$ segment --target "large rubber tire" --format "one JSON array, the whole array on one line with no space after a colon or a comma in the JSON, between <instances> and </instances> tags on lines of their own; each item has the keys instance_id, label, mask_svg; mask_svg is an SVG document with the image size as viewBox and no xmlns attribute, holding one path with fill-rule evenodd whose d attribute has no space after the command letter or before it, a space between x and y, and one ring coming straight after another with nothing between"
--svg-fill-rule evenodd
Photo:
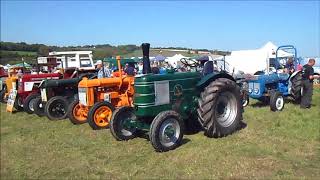
<instances>
[{"instance_id":1,"label":"large rubber tire","mask_svg":"<svg viewBox=\"0 0 320 180\"><path fill-rule=\"evenodd\" d=\"M131 107L122 107L120 108L115 110L113 113L110 123L110 129L111 133L116 140L121 141L129 140L135 138L137 134L137 129L134 127L126 127L124 123L126 123L126 121L130 121L132 120L136 121L138 119L137 118L134 113L134 109Z\"/></svg>"},{"instance_id":2,"label":"large rubber tire","mask_svg":"<svg viewBox=\"0 0 320 180\"><path fill-rule=\"evenodd\" d=\"M104 129L110 126L109 125L112 115L115 109L113 105L108 102L104 101L103 102L99 102L94 104L92 108L90 108L88 115L88 119L87 121L90 126L93 130Z\"/></svg>"},{"instance_id":3,"label":"large rubber tire","mask_svg":"<svg viewBox=\"0 0 320 180\"><path fill-rule=\"evenodd\" d=\"M2 103L6 103L5 99L4 99L6 91L7 91L7 88L5 84L3 88L0 92L0 102Z\"/></svg>"},{"instance_id":4,"label":"large rubber tire","mask_svg":"<svg viewBox=\"0 0 320 180\"><path fill-rule=\"evenodd\" d=\"M219 78L213 81L202 91L198 100L198 119L200 123L204 129L205 133L204 134L209 137L213 137L217 138L226 136L233 133L237 130L242 119L242 112L243 112L239 86L233 81L229 79L223 78Z\"/></svg>"},{"instance_id":5,"label":"large rubber tire","mask_svg":"<svg viewBox=\"0 0 320 180\"><path fill-rule=\"evenodd\" d=\"M23 99L17 95L16 96L15 101L13 107L14 105L14 108L18 111L22 111L23 109Z\"/></svg>"},{"instance_id":6,"label":"large rubber tire","mask_svg":"<svg viewBox=\"0 0 320 180\"><path fill-rule=\"evenodd\" d=\"M168 111L164 111L158 114L153 120L151 124L149 135L150 141L152 145L157 152L164 152L175 149L177 147L182 143L182 140L184 132L184 123L181 117L177 112L170 110Z\"/></svg>"},{"instance_id":7,"label":"large rubber tire","mask_svg":"<svg viewBox=\"0 0 320 180\"><path fill-rule=\"evenodd\" d=\"M50 120L56 120L65 119L67 115L68 107L68 102L66 98L61 96L57 96L50 98L47 102L45 106L45 113Z\"/></svg>"},{"instance_id":8,"label":"large rubber tire","mask_svg":"<svg viewBox=\"0 0 320 180\"><path fill-rule=\"evenodd\" d=\"M31 93L33 94L29 94L26 98L23 103L23 107L24 111L28 113L29 114L33 114L34 112L34 103L36 98L40 96L38 93Z\"/></svg>"},{"instance_id":9,"label":"large rubber tire","mask_svg":"<svg viewBox=\"0 0 320 180\"><path fill-rule=\"evenodd\" d=\"M294 100L296 103L300 103L302 95L302 73L300 73L302 72L298 73L292 78L291 79L292 87L291 85L291 90Z\"/></svg>"},{"instance_id":10,"label":"large rubber tire","mask_svg":"<svg viewBox=\"0 0 320 180\"><path fill-rule=\"evenodd\" d=\"M270 97L270 107L271 111L282 111L284 107L285 102L284 99L284 98L280 92L274 91L275 92L271 92Z\"/></svg>"},{"instance_id":11,"label":"large rubber tire","mask_svg":"<svg viewBox=\"0 0 320 180\"><path fill-rule=\"evenodd\" d=\"M70 121L74 124L82 124L87 122L87 120L88 110L85 111L87 112L82 112L83 110L79 109L81 108L79 102L79 100L75 100L69 105L68 110L68 111L67 115ZM79 112L80 110L81 112Z\"/></svg>"},{"instance_id":12,"label":"large rubber tire","mask_svg":"<svg viewBox=\"0 0 320 180\"><path fill-rule=\"evenodd\" d=\"M40 96L36 98L34 102L33 109L34 107L34 113L40 117L47 115L45 113L45 102L43 102L41 97Z\"/></svg>"}]
</instances>

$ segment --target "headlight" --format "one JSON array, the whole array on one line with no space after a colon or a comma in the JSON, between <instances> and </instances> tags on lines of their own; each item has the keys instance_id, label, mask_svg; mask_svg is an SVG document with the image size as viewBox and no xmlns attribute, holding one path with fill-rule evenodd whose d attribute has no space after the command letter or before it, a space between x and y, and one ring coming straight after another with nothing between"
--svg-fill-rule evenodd
<instances>
[{"instance_id":1,"label":"headlight","mask_svg":"<svg viewBox=\"0 0 320 180\"><path fill-rule=\"evenodd\" d=\"M259 93L259 89L254 89L254 93L257 94Z\"/></svg>"},{"instance_id":2,"label":"headlight","mask_svg":"<svg viewBox=\"0 0 320 180\"><path fill-rule=\"evenodd\" d=\"M252 93L252 89L250 87L248 91L250 93Z\"/></svg>"}]
</instances>

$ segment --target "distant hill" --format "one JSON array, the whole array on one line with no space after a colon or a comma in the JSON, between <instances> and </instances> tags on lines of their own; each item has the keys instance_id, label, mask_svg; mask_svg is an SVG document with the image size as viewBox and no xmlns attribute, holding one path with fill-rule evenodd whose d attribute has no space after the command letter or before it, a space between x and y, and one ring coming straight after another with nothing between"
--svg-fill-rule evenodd
<instances>
[{"instance_id":1,"label":"distant hill","mask_svg":"<svg viewBox=\"0 0 320 180\"><path fill-rule=\"evenodd\" d=\"M35 61L38 56L48 56L48 53L52 51L68 51L85 50L89 50L93 51L93 59L102 59L106 57L114 57L118 55L125 57L141 57L142 55L141 47L136 45L125 45L113 46L109 44L92 45L76 46L49 46L42 44L29 44L22 42L17 43L13 42L6 42L0 41L0 64L11 64L15 63L20 62L23 57L26 62L33 64L37 63ZM209 51L204 49L198 49L178 48L172 47L164 48L158 47L156 48L151 48L150 52L150 56L155 56L159 54L168 57L172 56L176 54L181 54L185 56L194 56L199 51ZM212 53L226 53L223 51L210 51Z\"/></svg>"}]
</instances>

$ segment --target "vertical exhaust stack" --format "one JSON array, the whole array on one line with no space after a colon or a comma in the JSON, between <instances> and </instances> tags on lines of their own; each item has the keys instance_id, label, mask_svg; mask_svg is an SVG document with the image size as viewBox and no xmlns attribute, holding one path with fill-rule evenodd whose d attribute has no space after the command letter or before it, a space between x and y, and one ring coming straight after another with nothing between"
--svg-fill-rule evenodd
<instances>
[{"instance_id":1,"label":"vertical exhaust stack","mask_svg":"<svg viewBox=\"0 0 320 180\"><path fill-rule=\"evenodd\" d=\"M149 55L150 44L148 43L144 43L140 46L142 46L143 56L143 74L147 74L151 73L151 69Z\"/></svg>"}]
</instances>

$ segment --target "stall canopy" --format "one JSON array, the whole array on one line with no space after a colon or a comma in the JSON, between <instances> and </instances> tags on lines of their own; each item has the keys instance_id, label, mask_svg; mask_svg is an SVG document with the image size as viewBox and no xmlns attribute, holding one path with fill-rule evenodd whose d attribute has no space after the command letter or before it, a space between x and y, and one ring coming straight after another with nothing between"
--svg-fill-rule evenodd
<instances>
[{"instance_id":1,"label":"stall canopy","mask_svg":"<svg viewBox=\"0 0 320 180\"><path fill-rule=\"evenodd\" d=\"M166 57L162 55L158 55L156 56L152 59L150 60L157 61L163 61L167 58Z\"/></svg>"},{"instance_id":2,"label":"stall canopy","mask_svg":"<svg viewBox=\"0 0 320 180\"><path fill-rule=\"evenodd\" d=\"M270 58L275 58L275 51L277 50L277 46L272 43L273 42L269 42L259 49L251 50L246 50L232 51L230 56L226 56L226 61L229 66L228 69L233 69L235 73L236 72L243 71L241 72L252 74L260 70L262 70L266 69L267 65L267 59ZM277 53L279 57L289 57L294 55L292 54L281 50Z\"/></svg>"}]
</instances>

